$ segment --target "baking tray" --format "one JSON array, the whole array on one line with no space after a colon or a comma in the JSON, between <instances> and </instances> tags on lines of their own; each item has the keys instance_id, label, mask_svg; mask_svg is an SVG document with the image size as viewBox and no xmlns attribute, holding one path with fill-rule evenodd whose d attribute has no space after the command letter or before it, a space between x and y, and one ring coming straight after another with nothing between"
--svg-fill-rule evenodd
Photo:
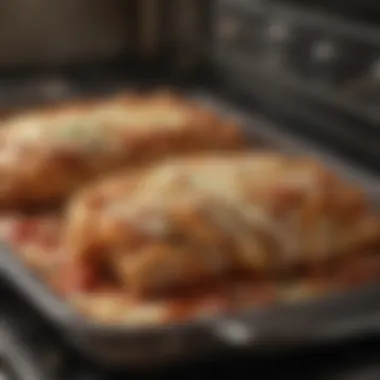
<instances>
[{"instance_id":1,"label":"baking tray","mask_svg":"<svg viewBox=\"0 0 380 380\"><path fill-rule=\"evenodd\" d=\"M127 366L148 369L157 364L169 363L181 359L195 358L226 349L247 348L262 350L287 348L345 339L361 333L380 330L380 285L365 286L356 290L293 304L278 304L268 308L256 308L243 312L203 319L192 320L182 323L144 327L108 326L84 318L58 297L6 248L2 247L0 258L0 271L41 313L55 324L71 344L83 353L99 363L110 366ZM279 126L274 125L245 110L239 109L211 94L198 91L187 95L213 108L218 112L235 116L243 125L248 136L261 145L297 154L306 152L318 158L344 176L361 184L371 199L375 200L380 193L380 183L370 176L356 170L317 148L286 135Z\"/></svg>"}]
</instances>

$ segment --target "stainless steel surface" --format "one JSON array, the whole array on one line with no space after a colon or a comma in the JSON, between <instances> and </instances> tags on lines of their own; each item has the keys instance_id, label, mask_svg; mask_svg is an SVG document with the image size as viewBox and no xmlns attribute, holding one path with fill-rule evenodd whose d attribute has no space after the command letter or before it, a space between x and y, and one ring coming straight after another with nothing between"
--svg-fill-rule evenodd
<instances>
[{"instance_id":1,"label":"stainless steel surface","mask_svg":"<svg viewBox=\"0 0 380 380\"><path fill-rule=\"evenodd\" d=\"M215 43L213 49L216 65L231 65L234 77L239 71L254 92L257 80L266 82L265 86L276 94L279 86L287 90L287 98L295 94L314 103L356 120L359 128L359 123L370 125L371 129L378 129L380 119L379 104L379 81L377 76L380 44L380 28L361 24L339 17L307 10L294 6L245 0L218 0L216 4L214 37Z\"/></svg>"}]
</instances>

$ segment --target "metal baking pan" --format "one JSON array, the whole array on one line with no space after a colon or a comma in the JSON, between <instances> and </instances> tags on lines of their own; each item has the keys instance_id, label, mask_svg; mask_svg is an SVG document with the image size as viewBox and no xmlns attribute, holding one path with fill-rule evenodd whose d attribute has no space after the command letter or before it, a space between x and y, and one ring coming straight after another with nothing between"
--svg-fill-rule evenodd
<instances>
[{"instance_id":1,"label":"metal baking pan","mask_svg":"<svg viewBox=\"0 0 380 380\"><path fill-rule=\"evenodd\" d=\"M18 331L11 321L4 317L0 319L0 379L17 380L49 380L48 372L43 370L38 364L36 360L36 352L32 351L32 348L25 344Z\"/></svg>"},{"instance_id":2,"label":"metal baking pan","mask_svg":"<svg viewBox=\"0 0 380 380\"><path fill-rule=\"evenodd\" d=\"M183 323L144 327L106 326L84 318L58 297L7 249L3 248L0 257L0 271L41 313L55 324L70 343L89 357L105 365L150 368L156 364L170 363L175 360L194 358L226 349L251 348L260 350L307 345L351 337L360 333L380 330L380 285L367 286L356 290L296 304L279 304L263 309L252 309L247 311L204 319L193 320ZM380 182L350 167L318 149L288 136L282 132L279 127L235 107L210 94L197 93L190 96L214 108L219 112L236 116L244 125L248 136L264 147L270 147L296 153L307 153L318 157L327 165L343 175L360 183L374 201L380 193Z\"/></svg>"},{"instance_id":3,"label":"metal baking pan","mask_svg":"<svg viewBox=\"0 0 380 380\"><path fill-rule=\"evenodd\" d=\"M31 307L8 286L0 278L0 379L14 380L52 380L57 378L56 374L62 372L66 361L64 347L58 344L55 332ZM44 330L44 334L40 333Z\"/></svg>"}]
</instances>

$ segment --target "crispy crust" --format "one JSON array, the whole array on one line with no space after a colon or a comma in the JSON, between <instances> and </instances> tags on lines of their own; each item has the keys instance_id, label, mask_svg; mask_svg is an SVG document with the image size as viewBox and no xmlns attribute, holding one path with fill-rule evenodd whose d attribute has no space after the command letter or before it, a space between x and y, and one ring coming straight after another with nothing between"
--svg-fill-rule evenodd
<instances>
[{"instance_id":1,"label":"crispy crust","mask_svg":"<svg viewBox=\"0 0 380 380\"><path fill-rule=\"evenodd\" d=\"M363 194L311 160L268 153L242 153L238 154L201 156L167 161L155 166L107 180L82 192L71 203L65 225L65 240L68 244L69 260L75 266L106 266L126 288L138 293L149 293L186 286L213 279L220 279L240 272L255 276L288 271L300 266L319 265L379 243L379 221L372 214Z\"/></svg>"},{"instance_id":2,"label":"crispy crust","mask_svg":"<svg viewBox=\"0 0 380 380\"><path fill-rule=\"evenodd\" d=\"M0 133L0 207L50 203L64 199L80 186L106 173L126 166L133 167L166 156L186 154L204 150L226 150L240 148L245 145L244 138L234 122L219 117L210 111L173 95L160 93L147 96L125 94L102 100L68 104L27 112L21 115L11 117L3 121Z\"/></svg>"}]
</instances>

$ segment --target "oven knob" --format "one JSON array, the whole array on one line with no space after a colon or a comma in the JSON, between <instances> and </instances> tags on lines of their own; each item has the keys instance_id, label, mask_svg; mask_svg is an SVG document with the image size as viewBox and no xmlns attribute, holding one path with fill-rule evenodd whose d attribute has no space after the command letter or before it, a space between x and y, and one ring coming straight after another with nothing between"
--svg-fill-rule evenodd
<instances>
[{"instance_id":1,"label":"oven knob","mask_svg":"<svg viewBox=\"0 0 380 380\"><path fill-rule=\"evenodd\" d=\"M323 63L328 63L335 60L337 58L338 52L337 48L334 43L333 43L329 41L319 41L312 47L311 56L311 57L314 62Z\"/></svg>"}]
</instances>

